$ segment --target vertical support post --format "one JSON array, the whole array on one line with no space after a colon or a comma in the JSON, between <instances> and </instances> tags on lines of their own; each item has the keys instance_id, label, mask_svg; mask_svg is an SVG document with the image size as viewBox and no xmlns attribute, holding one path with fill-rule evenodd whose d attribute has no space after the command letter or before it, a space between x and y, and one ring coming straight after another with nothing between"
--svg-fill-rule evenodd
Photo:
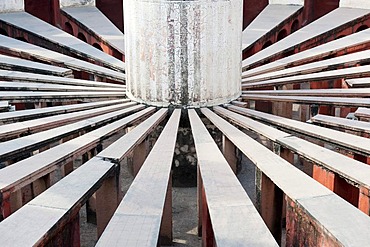
<instances>
[{"instance_id":1,"label":"vertical support post","mask_svg":"<svg viewBox=\"0 0 370 247\"><path fill-rule=\"evenodd\" d=\"M199 166L198 164L197 171L197 196L198 214L198 236L201 237L202 235L202 220L203 204L202 195L203 185L201 176Z\"/></svg>"},{"instance_id":2,"label":"vertical support post","mask_svg":"<svg viewBox=\"0 0 370 247\"><path fill-rule=\"evenodd\" d=\"M310 119L310 109L309 105L301 104L300 107L300 118L299 120L303 122L305 122Z\"/></svg>"},{"instance_id":3,"label":"vertical support post","mask_svg":"<svg viewBox=\"0 0 370 247\"><path fill-rule=\"evenodd\" d=\"M303 208L298 205L292 200L286 196L287 206L286 242L286 246L305 246L309 247L324 246L338 247L343 245L340 243L338 243L337 239L327 232L323 228L320 222L316 222ZM310 224L307 223L310 222Z\"/></svg>"},{"instance_id":4,"label":"vertical support post","mask_svg":"<svg viewBox=\"0 0 370 247\"><path fill-rule=\"evenodd\" d=\"M37 150L38 152L39 153L40 153L49 149L50 149L50 145L46 145L42 147Z\"/></svg>"},{"instance_id":5,"label":"vertical support post","mask_svg":"<svg viewBox=\"0 0 370 247\"><path fill-rule=\"evenodd\" d=\"M293 151L292 153L289 149L285 148L281 148L280 151L280 157L281 157L290 163L290 164L294 164L294 156Z\"/></svg>"},{"instance_id":6,"label":"vertical support post","mask_svg":"<svg viewBox=\"0 0 370 247\"><path fill-rule=\"evenodd\" d=\"M48 175L45 176L40 178L36 180L32 183L32 187L33 197L35 197L37 196L47 189L48 185L47 179L48 181Z\"/></svg>"},{"instance_id":7,"label":"vertical support post","mask_svg":"<svg viewBox=\"0 0 370 247\"><path fill-rule=\"evenodd\" d=\"M368 215L370 215L370 193L369 189L362 187L360 187L359 198L358 204L358 208L363 212Z\"/></svg>"},{"instance_id":8,"label":"vertical support post","mask_svg":"<svg viewBox=\"0 0 370 247\"><path fill-rule=\"evenodd\" d=\"M97 229L98 237L100 237L114 213L119 203L119 190L120 190L118 181L119 179L119 168L118 164L116 170L114 174L106 178L101 187L97 190L96 195L96 213Z\"/></svg>"},{"instance_id":9,"label":"vertical support post","mask_svg":"<svg viewBox=\"0 0 370 247\"><path fill-rule=\"evenodd\" d=\"M300 160L302 161L303 167L303 171L308 175L312 177L313 177L313 164L305 159Z\"/></svg>"},{"instance_id":10,"label":"vertical support post","mask_svg":"<svg viewBox=\"0 0 370 247\"><path fill-rule=\"evenodd\" d=\"M133 174L135 178L136 176L143 164L148 154L148 147L149 143L148 140L145 140L141 143L134 149L133 154L132 162L133 170Z\"/></svg>"},{"instance_id":11,"label":"vertical support post","mask_svg":"<svg viewBox=\"0 0 370 247\"><path fill-rule=\"evenodd\" d=\"M0 195L0 222L4 219L8 217L11 213L12 212L11 207L11 203L10 199L11 195L10 192L2 192Z\"/></svg>"},{"instance_id":12,"label":"vertical support post","mask_svg":"<svg viewBox=\"0 0 370 247\"><path fill-rule=\"evenodd\" d=\"M96 207L96 193L95 193L87 200L86 205L86 213L87 221L88 223L97 224Z\"/></svg>"},{"instance_id":13,"label":"vertical support post","mask_svg":"<svg viewBox=\"0 0 370 247\"><path fill-rule=\"evenodd\" d=\"M237 171L237 163L238 161L236 155L236 148L234 144L224 135L222 135L222 150L225 157L231 168L236 175Z\"/></svg>"},{"instance_id":14,"label":"vertical support post","mask_svg":"<svg viewBox=\"0 0 370 247\"><path fill-rule=\"evenodd\" d=\"M283 199L283 193L266 175L262 173L261 176L260 210L261 215L271 232L275 239L279 245L281 243L282 229L282 221Z\"/></svg>"},{"instance_id":15,"label":"vertical support post","mask_svg":"<svg viewBox=\"0 0 370 247\"><path fill-rule=\"evenodd\" d=\"M70 222L70 241L71 245L69 246L76 247L80 247L80 218L78 212L74 219Z\"/></svg>"},{"instance_id":16,"label":"vertical support post","mask_svg":"<svg viewBox=\"0 0 370 247\"><path fill-rule=\"evenodd\" d=\"M67 163L62 167L63 177L66 176L73 171L74 167L73 168L74 163L72 159L71 161Z\"/></svg>"},{"instance_id":17,"label":"vertical support post","mask_svg":"<svg viewBox=\"0 0 370 247\"><path fill-rule=\"evenodd\" d=\"M334 181L334 189L333 191L341 197L356 207L358 207L359 199L359 195L360 193L359 188L358 188L353 185L348 183L345 179L340 177L341 176L336 175Z\"/></svg>"},{"instance_id":18,"label":"vertical support post","mask_svg":"<svg viewBox=\"0 0 370 247\"><path fill-rule=\"evenodd\" d=\"M96 148L91 149L88 153L87 151L88 160L89 160L94 157L97 153Z\"/></svg>"},{"instance_id":19,"label":"vertical support post","mask_svg":"<svg viewBox=\"0 0 370 247\"><path fill-rule=\"evenodd\" d=\"M33 199L32 184L28 184L30 185L25 185L21 190L22 195L23 203L27 203Z\"/></svg>"},{"instance_id":20,"label":"vertical support post","mask_svg":"<svg viewBox=\"0 0 370 247\"><path fill-rule=\"evenodd\" d=\"M364 163L370 165L370 157L355 153L354 155L354 159Z\"/></svg>"},{"instance_id":21,"label":"vertical support post","mask_svg":"<svg viewBox=\"0 0 370 247\"><path fill-rule=\"evenodd\" d=\"M334 110L333 106L327 105L320 105L319 108L319 114L322 114L332 116L334 115Z\"/></svg>"},{"instance_id":22,"label":"vertical support post","mask_svg":"<svg viewBox=\"0 0 370 247\"><path fill-rule=\"evenodd\" d=\"M287 161L291 164L294 164L294 154L288 149L283 147L279 144L275 143L273 143L273 149L274 153L278 155Z\"/></svg>"},{"instance_id":23,"label":"vertical support post","mask_svg":"<svg viewBox=\"0 0 370 247\"><path fill-rule=\"evenodd\" d=\"M10 201L11 213L13 213L23 206L23 204L22 193L20 189L16 191L15 191L10 194Z\"/></svg>"},{"instance_id":24,"label":"vertical support post","mask_svg":"<svg viewBox=\"0 0 370 247\"><path fill-rule=\"evenodd\" d=\"M97 205L96 198L96 193L94 193L88 200L86 203L86 210L87 218L87 222L95 224L97 224L96 203ZM94 156L96 152L96 148L93 148L84 155L83 156L83 162L87 162L89 160Z\"/></svg>"},{"instance_id":25,"label":"vertical support post","mask_svg":"<svg viewBox=\"0 0 370 247\"><path fill-rule=\"evenodd\" d=\"M172 213L172 171L169 178L168 184L165 201L162 218L160 232L160 241L161 245L172 245L173 236Z\"/></svg>"},{"instance_id":26,"label":"vertical support post","mask_svg":"<svg viewBox=\"0 0 370 247\"><path fill-rule=\"evenodd\" d=\"M202 234L202 247L207 247L211 246L211 247L215 246L214 235L211 221L208 208L206 197L204 187L202 187Z\"/></svg>"},{"instance_id":27,"label":"vertical support post","mask_svg":"<svg viewBox=\"0 0 370 247\"><path fill-rule=\"evenodd\" d=\"M80 247L80 219L79 214L77 211L76 215L72 216L70 222L64 226L62 230L61 231L57 233L57 235L52 238L49 243L46 244L46 246L65 246L76 247Z\"/></svg>"},{"instance_id":28,"label":"vertical support post","mask_svg":"<svg viewBox=\"0 0 370 247\"><path fill-rule=\"evenodd\" d=\"M332 191L334 191L335 175L335 174L315 164L313 166L313 178L320 183L325 186Z\"/></svg>"},{"instance_id":29,"label":"vertical support post","mask_svg":"<svg viewBox=\"0 0 370 247\"><path fill-rule=\"evenodd\" d=\"M62 171L62 170L59 166L57 169L51 172L50 171L49 178L49 182L48 187L52 186L53 185L57 182L63 177L61 175Z\"/></svg>"},{"instance_id":30,"label":"vertical support post","mask_svg":"<svg viewBox=\"0 0 370 247\"><path fill-rule=\"evenodd\" d=\"M267 113L272 113L272 102L255 101L254 109L258 111L261 111Z\"/></svg>"}]
</instances>

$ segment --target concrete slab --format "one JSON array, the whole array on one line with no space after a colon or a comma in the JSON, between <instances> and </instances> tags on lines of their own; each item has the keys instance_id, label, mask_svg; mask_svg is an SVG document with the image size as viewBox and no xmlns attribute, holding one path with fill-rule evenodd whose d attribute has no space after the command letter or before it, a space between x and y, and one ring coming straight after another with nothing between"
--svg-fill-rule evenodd
<instances>
[{"instance_id":1,"label":"concrete slab","mask_svg":"<svg viewBox=\"0 0 370 247\"><path fill-rule=\"evenodd\" d=\"M97 65L75 58L56 52L34 45L24 42L2 35L0 35L0 51L6 54L11 54L15 56L29 58L35 58L44 62L49 63L68 68L73 70L80 71L84 71L91 74L99 76L104 78L104 77L119 81L124 81L125 77L122 70L121 71L117 71Z\"/></svg>"},{"instance_id":2,"label":"concrete slab","mask_svg":"<svg viewBox=\"0 0 370 247\"><path fill-rule=\"evenodd\" d=\"M313 197L326 195L332 193L332 192L317 182L265 147L261 144L258 143L250 137L208 109L202 109L202 113L231 141L268 177L290 198L294 200Z\"/></svg>"},{"instance_id":3,"label":"concrete slab","mask_svg":"<svg viewBox=\"0 0 370 247\"><path fill-rule=\"evenodd\" d=\"M287 133L270 126L261 123L236 113L227 110L221 107L214 107L215 114L216 113L241 127L245 129L249 129L257 133L266 137L275 143L279 144L283 147L288 149L304 158L333 172L351 181L351 183L363 186L367 188L370 187L370 168L368 165L336 152L320 146ZM275 134L272 135L266 135L267 131ZM353 122L353 120L348 120Z\"/></svg>"},{"instance_id":4,"label":"concrete slab","mask_svg":"<svg viewBox=\"0 0 370 247\"><path fill-rule=\"evenodd\" d=\"M125 45L124 34L102 13L99 9L94 6L87 6L85 7L70 7L62 8L61 10L84 26L89 30L90 30L113 47L123 54L125 53Z\"/></svg>"},{"instance_id":5,"label":"concrete slab","mask_svg":"<svg viewBox=\"0 0 370 247\"><path fill-rule=\"evenodd\" d=\"M0 14L0 21L4 22L24 30L55 44L71 51L77 55L85 57L99 62L103 64L107 67L123 72L125 69L125 63L101 51L71 35L58 28L51 25L25 12L13 12L11 13L4 13Z\"/></svg>"},{"instance_id":6,"label":"concrete slab","mask_svg":"<svg viewBox=\"0 0 370 247\"><path fill-rule=\"evenodd\" d=\"M271 127L264 124L243 116L234 112L224 109L226 108L218 107L213 107L214 111L218 114L222 115L224 118L245 128L251 130L255 132L257 132L271 140L275 141L280 138L281 138L292 135L281 131Z\"/></svg>"},{"instance_id":7,"label":"concrete slab","mask_svg":"<svg viewBox=\"0 0 370 247\"><path fill-rule=\"evenodd\" d=\"M8 81L34 82L44 83L57 84L92 87L112 87L124 89L127 87L121 84L117 84L101 82L86 80L70 78L58 77L59 76L44 75L15 71L0 70L0 79Z\"/></svg>"},{"instance_id":8,"label":"concrete slab","mask_svg":"<svg viewBox=\"0 0 370 247\"><path fill-rule=\"evenodd\" d=\"M369 133L370 135L370 123L368 122L359 121L343 118L330 116L319 114L311 118L312 122L317 124L326 126L339 128L341 129L354 131L360 133Z\"/></svg>"},{"instance_id":9,"label":"concrete slab","mask_svg":"<svg viewBox=\"0 0 370 247\"><path fill-rule=\"evenodd\" d=\"M361 117L370 118L370 108L363 108L361 107L357 109L355 113L356 118L357 117Z\"/></svg>"},{"instance_id":10,"label":"concrete slab","mask_svg":"<svg viewBox=\"0 0 370 247\"><path fill-rule=\"evenodd\" d=\"M368 50L353 53L333 58L310 63L303 65L276 71L255 76L243 76L243 82L256 82L260 81L273 79L297 75L308 74L329 70L335 70L339 68L347 67L351 67L360 64L367 64L370 60L370 51Z\"/></svg>"},{"instance_id":11,"label":"concrete slab","mask_svg":"<svg viewBox=\"0 0 370 247\"><path fill-rule=\"evenodd\" d=\"M15 213L10 216L0 224L0 228L4 235L3 241L4 246L10 246L15 245L19 246L40 245L45 244L45 240L50 239L51 232L56 232L59 224L68 222L74 215L70 213L73 209L81 207L100 185L105 178L114 171L115 164L95 158L93 158L69 175L24 206ZM16 227L17 230L9 231L12 227ZM24 224L18 224L21 220Z\"/></svg>"},{"instance_id":12,"label":"concrete slab","mask_svg":"<svg viewBox=\"0 0 370 247\"><path fill-rule=\"evenodd\" d=\"M190 109L188 112L195 144L200 174L205 193L216 245L219 246L277 246L276 242L254 206L252 202L239 182L226 160L195 111ZM205 113L204 107L201 113Z\"/></svg>"},{"instance_id":13,"label":"concrete slab","mask_svg":"<svg viewBox=\"0 0 370 247\"><path fill-rule=\"evenodd\" d=\"M242 89L248 89L262 87L272 86L276 86L290 84L295 84L307 82L311 82L326 81L336 79L341 79L363 77L370 76L370 65L365 65L363 66L346 68L340 69L321 72L299 75L294 75L292 76L256 82L246 82L242 81Z\"/></svg>"},{"instance_id":14,"label":"concrete slab","mask_svg":"<svg viewBox=\"0 0 370 247\"><path fill-rule=\"evenodd\" d=\"M370 29L368 29L344 37L340 39L334 40L326 43L307 50L302 51L292 55L272 62L249 70L245 71L243 62L243 77L248 77L270 72L279 70L294 66L303 64L311 61L320 60L324 57L334 54L339 51L344 51L344 50L365 44L369 42L368 36L370 35Z\"/></svg>"},{"instance_id":15,"label":"concrete slab","mask_svg":"<svg viewBox=\"0 0 370 247\"><path fill-rule=\"evenodd\" d=\"M16 82L0 81L0 90L3 91L38 91L61 92L79 92L83 91L90 92L88 91L95 92L121 92L126 90L123 88L115 87L109 88L111 87L101 87L79 86L68 85L54 84L43 83L23 82Z\"/></svg>"},{"instance_id":16,"label":"concrete slab","mask_svg":"<svg viewBox=\"0 0 370 247\"><path fill-rule=\"evenodd\" d=\"M14 70L18 71L49 75L65 77L73 77L71 69L64 68L45 64L31 61L15 57L8 56L4 55L0 55L0 67L1 69L10 70Z\"/></svg>"},{"instance_id":17,"label":"concrete slab","mask_svg":"<svg viewBox=\"0 0 370 247\"><path fill-rule=\"evenodd\" d=\"M3 110L8 110L10 106L9 107L9 102L7 101L0 101L0 109Z\"/></svg>"},{"instance_id":18,"label":"concrete slab","mask_svg":"<svg viewBox=\"0 0 370 247\"><path fill-rule=\"evenodd\" d=\"M308 40L321 35L331 30L347 23L370 13L370 10L366 9L349 8L341 7L332 11L324 16L304 27L298 30L294 33L288 36L284 39L270 46L263 50L248 58L243 61L243 67L249 66L253 65L259 61L266 59L278 53L281 53L286 50L290 48L300 44Z\"/></svg>"},{"instance_id":19,"label":"concrete slab","mask_svg":"<svg viewBox=\"0 0 370 247\"><path fill-rule=\"evenodd\" d=\"M47 230L52 226L52 222L66 214L65 210L57 208L46 208L38 206L30 205L26 205L10 220L6 220L0 223L0 231L3 232L2 244L5 246L15 246L25 247L32 243L37 244L42 238ZM36 226L37 223L41 225ZM10 229L17 229L15 230L8 230ZM24 226L21 229L20 226Z\"/></svg>"},{"instance_id":20,"label":"concrete slab","mask_svg":"<svg viewBox=\"0 0 370 247\"><path fill-rule=\"evenodd\" d=\"M357 152L362 153L366 155L370 155L370 139L361 137L338 131L302 122L281 117L249 109L232 106L229 106L228 109L249 117L266 122L275 126L278 126L289 131L292 131L328 142L341 147L347 150L352 150L353 152Z\"/></svg>"},{"instance_id":21,"label":"concrete slab","mask_svg":"<svg viewBox=\"0 0 370 247\"><path fill-rule=\"evenodd\" d=\"M23 152L27 152L31 150L35 149L39 146L58 140L63 137L73 134L85 129L91 128L92 126L96 127L110 122L114 120L140 110L141 110L145 107L142 105L138 105L136 106L114 112L108 113L85 120L48 130L38 133L22 137L12 140L0 143L0 160L4 161L12 158L10 156L18 155Z\"/></svg>"},{"instance_id":22,"label":"concrete slab","mask_svg":"<svg viewBox=\"0 0 370 247\"><path fill-rule=\"evenodd\" d=\"M0 113L0 123L4 124L32 119L39 118L66 113L74 112L84 110L106 106L115 104L126 103L130 101L127 99L123 99L121 100L114 100L102 101L86 103L70 105L58 106L43 108L18 111Z\"/></svg>"},{"instance_id":23,"label":"concrete slab","mask_svg":"<svg viewBox=\"0 0 370 247\"><path fill-rule=\"evenodd\" d=\"M0 140L4 140L21 136L35 133L64 125L84 119L90 118L96 116L134 106L137 104L134 102L129 102L127 103L119 104L92 109L72 113L68 113L55 116L51 116L37 119L3 125L0 126Z\"/></svg>"},{"instance_id":24,"label":"concrete slab","mask_svg":"<svg viewBox=\"0 0 370 247\"><path fill-rule=\"evenodd\" d=\"M124 242L132 246L140 246L140 247L157 245L158 241L163 213L170 176L172 162L176 141L178 127L181 114L181 110L175 109L171 116L141 168L123 199L117 209L106 229L98 240L97 246L122 246ZM116 229L118 221L128 219L134 224L127 228L127 223L122 223L125 228L118 230ZM143 226L139 223L145 223Z\"/></svg>"},{"instance_id":25,"label":"concrete slab","mask_svg":"<svg viewBox=\"0 0 370 247\"><path fill-rule=\"evenodd\" d=\"M326 196L318 197L307 200L300 200L298 201L301 206L305 208L305 211L309 212L309 215L320 223L325 230L333 234L338 242L345 246L366 246L370 244L369 235L370 237L370 230L369 226L370 222L370 217L358 210L354 210L353 206L334 194ZM335 212L335 216L327 213L329 212Z\"/></svg>"},{"instance_id":26,"label":"concrete slab","mask_svg":"<svg viewBox=\"0 0 370 247\"><path fill-rule=\"evenodd\" d=\"M278 95L285 96L309 96L332 97L354 97L358 98L363 97L370 97L370 88L362 88L360 89L310 89L288 90L260 90L246 91L242 91L243 95L247 97L252 94L253 95L273 95L280 96Z\"/></svg>"},{"instance_id":27,"label":"concrete slab","mask_svg":"<svg viewBox=\"0 0 370 247\"><path fill-rule=\"evenodd\" d=\"M368 165L350 158L346 156L331 150L322 147L317 145L294 136L286 136L288 137L279 138L276 142L301 155L314 163L324 167L329 170L347 179L353 183L370 189L370 168Z\"/></svg>"},{"instance_id":28,"label":"concrete slab","mask_svg":"<svg viewBox=\"0 0 370 247\"><path fill-rule=\"evenodd\" d=\"M357 107L370 107L370 98L356 98L334 97L324 97L326 96L321 97L299 96L275 96L265 95L251 94L247 94L242 96L244 100L252 100L256 101L256 100L272 102L288 102L300 104L305 104L312 105L310 104L327 105L336 106Z\"/></svg>"},{"instance_id":29,"label":"concrete slab","mask_svg":"<svg viewBox=\"0 0 370 247\"><path fill-rule=\"evenodd\" d=\"M340 245L347 246L367 246L370 242L368 231L370 231L370 218L329 190L325 187L303 173L283 159L276 155L230 124L212 112L208 109L202 109L202 113L206 115L211 121L218 128L269 178L271 179L273 183L281 189L286 196L296 203L298 207L302 209L308 217L308 220L313 221L321 228L326 229L323 231L319 230L323 235L327 235ZM365 227L367 231L358 238L354 231L362 231ZM346 231L349 223L351 226L351 231ZM301 234L299 233L290 233L293 234Z\"/></svg>"},{"instance_id":30,"label":"concrete slab","mask_svg":"<svg viewBox=\"0 0 370 247\"><path fill-rule=\"evenodd\" d=\"M112 160L117 163L121 161L126 154L125 152L130 152L129 147L132 147L132 142L136 140L137 144L141 143L148 134L164 119L167 114L167 109L161 109L152 116L152 117L148 119L132 130L123 137L125 138L121 138L114 143L110 145L109 149L104 150L98 155L107 159ZM124 152L121 150L127 150Z\"/></svg>"},{"instance_id":31,"label":"concrete slab","mask_svg":"<svg viewBox=\"0 0 370 247\"><path fill-rule=\"evenodd\" d=\"M76 170L13 214L0 224L0 229L7 229L19 223L20 218L23 222L19 231L8 231L4 239L20 246L32 244L33 245L44 244L57 233L58 225L70 221L74 211L75 213L99 187L104 179L115 170L116 164L98 157L94 157ZM33 229L35 220L40 226L36 231ZM36 217L39 213L43 215L42 217ZM136 146L136 140L131 144ZM4 245L8 246L8 241ZM58 212L51 211L56 209ZM152 111L152 108L146 111Z\"/></svg>"},{"instance_id":32,"label":"concrete slab","mask_svg":"<svg viewBox=\"0 0 370 247\"><path fill-rule=\"evenodd\" d=\"M351 87L358 88L356 87L360 87L369 88L370 86L370 77L366 77L368 78L361 78L351 79L347 79L345 80L347 84Z\"/></svg>"},{"instance_id":33,"label":"concrete slab","mask_svg":"<svg viewBox=\"0 0 370 247\"><path fill-rule=\"evenodd\" d=\"M255 43L259 39L292 15L303 7L299 5L270 4L269 4L243 31L242 36L242 50L246 49Z\"/></svg>"},{"instance_id":34,"label":"concrete slab","mask_svg":"<svg viewBox=\"0 0 370 247\"><path fill-rule=\"evenodd\" d=\"M33 102L37 101L42 102L49 102L54 101L58 102L73 101L83 101L104 99L121 98L125 98L125 92L34 92L32 91L28 92L6 91L0 91L0 100L7 100L12 103L19 102Z\"/></svg>"}]
</instances>

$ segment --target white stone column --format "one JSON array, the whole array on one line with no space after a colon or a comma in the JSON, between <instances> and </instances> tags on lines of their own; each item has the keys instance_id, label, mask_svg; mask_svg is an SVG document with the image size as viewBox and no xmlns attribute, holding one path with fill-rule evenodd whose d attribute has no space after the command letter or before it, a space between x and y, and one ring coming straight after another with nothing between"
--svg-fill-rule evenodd
<instances>
[{"instance_id":1,"label":"white stone column","mask_svg":"<svg viewBox=\"0 0 370 247\"><path fill-rule=\"evenodd\" d=\"M0 13L8 12L23 11L24 11L25 7L24 6L24 0L0 0Z\"/></svg>"},{"instance_id":2,"label":"white stone column","mask_svg":"<svg viewBox=\"0 0 370 247\"><path fill-rule=\"evenodd\" d=\"M304 3L304 0L269 0L269 4L275 4L290 5L302 5L303 7Z\"/></svg>"},{"instance_id":3,"label":"white stone column","mask_svg":"<svg viewBox=\"0 0 370 247\"><path fill-rule=\"evenodd\" d=\"M90 6L95 6L95 0L59 0L60 6L61 8L66 7L73 7Z\"/></svg>"},{"instance_id":4,"label":"white stone column","mask_svg":"<svg viewBox=\"0 0 370 247\"><path fill-rule=\"evenodd\" d=\"M340 5L338 6L343 7L355 8L366 9L370 9L370 1L368 0L340 0Z\"/></svg>"},{"instance_id":5,"label":"white stone column","mask_svg":"<svg viewBox=\"0 0 370 247\"><path fill-rule=\"evenodd\" d=\"M159 106L182 106L195 107L215 105L228 102L240 96L241 92L241 41L243 0L237 0L210 0L187 1L153 0L124 0L124 6L126 76L127 80L128 96L136 101Z\"/></svg>"}]
</instances>

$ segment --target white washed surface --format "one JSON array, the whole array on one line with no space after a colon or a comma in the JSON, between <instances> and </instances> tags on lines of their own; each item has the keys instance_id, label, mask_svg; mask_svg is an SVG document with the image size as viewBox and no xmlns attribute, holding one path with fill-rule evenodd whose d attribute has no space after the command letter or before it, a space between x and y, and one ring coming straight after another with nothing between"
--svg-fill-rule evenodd
<instances>
[{"instance_id":1,"label":"white washed surface","mask_svg":"<svg viewBox=\"0 0 370 247\"><path fill-rule=\"evenodd\" d=\"M187 1L147 0L124 0L126 65L126 74L128 94L131 99L153 105L164 106L172 105L193 106L209 106L227 102L240 96L241 60L242 4L242 0L226 1L222 0L214 1Z\"/></svg>"}]
</instances>

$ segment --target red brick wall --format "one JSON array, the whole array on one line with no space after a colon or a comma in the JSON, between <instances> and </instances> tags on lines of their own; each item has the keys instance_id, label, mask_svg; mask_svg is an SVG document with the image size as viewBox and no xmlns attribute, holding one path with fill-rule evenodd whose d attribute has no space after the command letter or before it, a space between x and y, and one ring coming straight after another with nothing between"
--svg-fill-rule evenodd
<instances>
[{"instance_id":1,"label":"red brick wall","mask_svg":"<svg viewBox=\"0 0 370 247\"><path fill-rule=\"evenodd\" d=\"M257 16L268 4L268 0L244 0L243 11L243 17L244 15L243 22L243 29L249 25Z\"/></svg>"},{"instance_id":2,"label":"red brick wall","mask_svg":"<svg viewBox=\"0 0 370 247\"><path fill-rule=\"evenodd\" d=\"M303 25L306 25L311 22L319 18L333 10L339 7L339 0L324 0L326 1L318 0L305 0L304 19Z\"/></svg>"},{"instance_id":3,"label":"red brick wall","mask_svg":"<svg viewBox=\"0 0 370 247\"><path fill-rule=\"evenodd\" d=\"M96 7L108 17L111 21L113 23L122 31L124 31L123 12L123 1L121 0L96 0Z\"/></svg>"},{"instance_id":4,"label":"red brick wall","mask_svg":"<svg viewBox=\"0 0 370 247\"><path fill-rule=\"evenodd\" d=\"M59 7L59 0L25 0L25 10L29 13L53 25L58 26L59 26L59 18L60 14Z\"/></svg>"},{"instance_id":5,"label":"red brick wall","mask_svg":"<svg viewBox=\"0 0 370 247\"><path fill-rule=\"evenodd\" d=\"M300 28L303 21L303 13L302 9L293 14L290 18L289 18L284 21L269 32L260 38L254 45L250 47L245 49L243 52L243 59L244 59L258 52L264 48L266 48L268 43L272 44L276 43L279 39L279 34L285 33L288 35ZM295 26L296 30L292 30L293 25L294 27ZM295 24L294 26L293 23Z\"/></svg>"},{"instance_id":6,"label":"red brick wall","mask_svg":"<svg viewBox=\"0 0 370 247\"><path fill-rule=\"evenodd\" d=\"M84 41L89 44L95 46L99 45L100 49L106 53L111 55L123 61L124 61L124 55L122 54L108 43L104 41L98 36L91 32L78 22L65 13L66 12L61 11L61 20L60 18L61 27L63 30L82 40L82 39L78 36L82 36L86 39L82 41Z\"/></svg>"}]
</instances>

